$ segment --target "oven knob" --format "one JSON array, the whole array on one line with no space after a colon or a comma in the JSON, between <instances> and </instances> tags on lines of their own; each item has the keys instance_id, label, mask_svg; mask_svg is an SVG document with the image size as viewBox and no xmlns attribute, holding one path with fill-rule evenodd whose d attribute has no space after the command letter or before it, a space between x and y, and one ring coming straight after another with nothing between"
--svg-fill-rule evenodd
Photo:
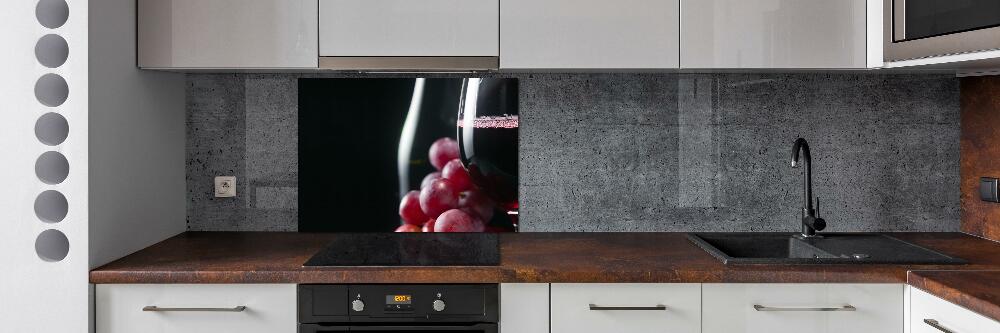
<instances>
[{"instance_id":1,"label":"oven knob","mask_svg":"<svg viewBox=\"0 0 1000 333\"><path fill-rule=\"evenodd\" d=\"M446 306L444 301L439 299L438 300L434 300L432 306L435 311L439 312L444 310Z\"/></svg>"},{"instance_id":2,"label":"oven knob","mask_svg":"<svg viewBox=\"0 0 1000 333\"><path fill-rule=\"evenodd\" d=\"M364 310L365 305L363 301L359 299L352 301L351 305L353 310L357 312L360 312Z\"/></svg>"}]
</instances>

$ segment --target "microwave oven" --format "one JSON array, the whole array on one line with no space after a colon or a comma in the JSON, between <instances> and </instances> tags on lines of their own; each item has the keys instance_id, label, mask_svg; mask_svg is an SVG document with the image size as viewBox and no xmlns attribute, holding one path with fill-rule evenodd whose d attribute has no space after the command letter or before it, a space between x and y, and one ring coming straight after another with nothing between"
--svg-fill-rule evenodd
<instances>
[{"instance_id":1,"label":"microwave oven","mask_svg":"<svg viewBox=\"0 0 1000 333\"><path fill-rule=\"evenodd\" d=\"M884 57L886 61L892 62L1000 49L1000 1L996 0L884 0Z\"/></svg>"}]
</instances>

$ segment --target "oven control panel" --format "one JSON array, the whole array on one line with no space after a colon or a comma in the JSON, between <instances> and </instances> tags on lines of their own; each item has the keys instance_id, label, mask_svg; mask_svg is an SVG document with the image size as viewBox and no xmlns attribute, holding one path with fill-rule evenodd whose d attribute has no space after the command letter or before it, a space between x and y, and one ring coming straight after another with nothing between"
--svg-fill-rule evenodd
<instances>
[{"instance_id":1,"label":"oven control panel","mask_svg":"<svg viewBox=\"0 0 1000 333\"><path fill-rule=\"evenodd\" d=\"M385 312L409 312L413 311L412 295L395 294L397 295L385 295Z\"/></svg>"},{"instance_id":2,"label":"oven control panel","mask_svg":"<svg viewBox=\"0 0 1000 333\"><path fill-rule=\"evenodd\" d=\"M442 285L425 284L415 285L347 285L317 284L315 285L299 285L299 313L301 322L449 322L489 322L498 318L498 286L494 284Z\"/></svg>"}]
</instances>

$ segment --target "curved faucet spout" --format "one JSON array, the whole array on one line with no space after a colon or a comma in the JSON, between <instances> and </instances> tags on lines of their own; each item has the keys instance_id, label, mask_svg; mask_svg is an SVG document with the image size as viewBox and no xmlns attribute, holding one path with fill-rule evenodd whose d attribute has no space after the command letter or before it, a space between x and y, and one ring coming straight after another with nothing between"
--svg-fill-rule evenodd
<instances>
[{"instance_id":1,"label":"curved faucet spout","mask_svg":"<svg viewBox=\"0 0 1000 333\"><path fill-rule=\"evenodd\" d=\"M799 138L794 141L792 152L792 167L797 169L800 165L804 165L803 180L803 204L804 216L813 209L812 204L812 193L811 170L811 155L809 146L807 142L804 138ZM799 163L800 151L802 152L802 163Z\"/></svg>"},{"instance_id":2,"label":"curved faucet spout","mask_svg":"<svg viewBox=\"0 0 1000 333\"><path fill-rule=\"evenodd\" d=\"M812 192L811 155L808 143L804 138L798 138L793 145L791 162L793 168L797 168L801 165L804 166L803 177L803 195L802 218L802 236L807 237L815 237L817 230L823 230L826 226L825 221L821 218L817 217L812 202L813 195ZM800 151L802 161L800 164Z\"/></svg>"}]
</instances>

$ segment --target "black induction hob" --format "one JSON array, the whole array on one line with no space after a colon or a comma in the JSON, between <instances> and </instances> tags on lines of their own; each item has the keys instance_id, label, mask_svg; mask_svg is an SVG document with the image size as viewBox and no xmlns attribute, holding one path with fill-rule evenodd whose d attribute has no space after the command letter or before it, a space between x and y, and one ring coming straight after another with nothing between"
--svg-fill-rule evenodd
<instances>
[{"instance_id":1,"label":"black induction hob","mask_svg":"<svg viewBox=\"0 0 1000 333\"><path fill-rule=\"evenodd\" d=\"M329 245L309 259L303 266L309 267L316 266L497 266L500 260L498 235L493 233L346 233L336 235Z\"/></svg>"}]
</instances>

